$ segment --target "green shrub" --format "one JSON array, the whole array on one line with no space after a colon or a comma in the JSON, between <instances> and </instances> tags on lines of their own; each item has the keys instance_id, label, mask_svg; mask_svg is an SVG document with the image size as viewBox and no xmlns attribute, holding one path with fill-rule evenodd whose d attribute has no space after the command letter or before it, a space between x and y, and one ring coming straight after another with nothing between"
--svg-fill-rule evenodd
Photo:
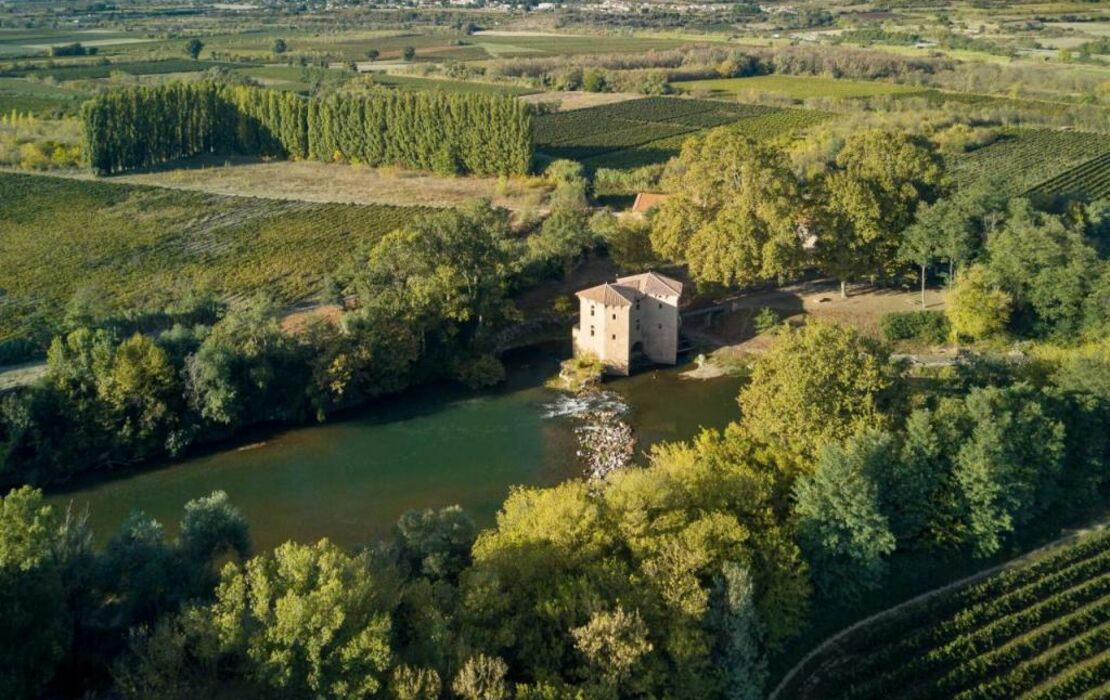
<instances>
[{"instance_id":1,"label":"green shrub","mask_svg":"<svg viewBox=\"0 0 1110 700\"><path fill-rule=\"evenodd\" d=\"M947 318L942 311L914 311L912 312L895 312L887 314L881 319L880 326L883 337L887 340L918 340L926 342L943 342L948 337L950 329Z\"/></svg>"},{"instance_id":2,"label":"green shrub","mask_svg":"<svg viewBox=\"0 0 1110 700\"><path fill-rule=\"evenodd\" d=\"M762 307L753 319L753 325L757 334L762 334L767 332L779 325L781 321L781 317L775 310L768 307Z\"/></svg>"}]
</instances>

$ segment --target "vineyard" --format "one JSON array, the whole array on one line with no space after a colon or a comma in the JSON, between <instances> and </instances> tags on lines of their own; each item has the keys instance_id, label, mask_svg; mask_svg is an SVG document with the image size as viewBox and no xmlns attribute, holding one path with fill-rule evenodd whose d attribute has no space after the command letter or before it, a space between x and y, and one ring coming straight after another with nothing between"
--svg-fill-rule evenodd
<instances>
[{"instance_id":1,"label":"vineyard","mask_svg":"<svg viewBox=\"0 0 1110 700\"><path fill-rule=\"evenodd\" d=\"M1033 196L1082 195L1095 199L1110 197L1110 148L1101 154L1069 170L1034 187L1030 192Z\"/></svg>"},{"instance_id":2,"label":"vineyard","mask_svg":"<svg viewBox=\"0 0 1110 700\"><path fill-rule=\"evenodd\" d=\"M987 698L1041 700L1060 698L1104 697L1110 678L1110 534L1102 531L1022 565L920 603L901 614L863 626L835 644L835 650L783 697L865 699L873 698L981 700Z\"/></svg>"},{"instance_id":3,"label":"vineyard","mask_svg":"<svg viewBox=\"0 0 1110 700\"><path fill-rule=\"evenodd\" d=\"M851 80L812 76L779 75L774 74L748 77L682 81L676 83L676 88L684 92L707 92L715 96L737 95L749 92L777 94L799 100L809 98L852 98L885 95L904 95L921 93L922 89L915 86L884 82Z\"/></svg>"},{"instance_id":4,"label":"vineyard","mask_svg":"<svg viewBox=\"0 0 1110 700\"><path fill-rule=\"evenodd\" d=\"M654 97L541 116L536 121L535 139L537 151L549 157L580 160L590 167L630 168L664 161L676 154L687 136L704 129L731 124L758 139L770 138L807 126L827 118L825 113L716 101Z\"/></svg>"},{"instance_id":5,"label":"vineyard","mask_svg":"<svg viewBox=\"0 0 1110 700\"><path fill-rule=\"evenodd\" d=\"M1034 189L1045 194L1058 192L1052 182L1061 177L1060 186L1075 185L1093 177L1092 184L1097 184L1099 164L1092 165L1093 171L1077 174L1074 179L1069 179L1067 174L1110 150L1110 136L1088 132L1035 129L1022 130L1014 129L1006 132L994 143L953 159L950 165L958 184L963 185L988 177L1005 176L1003 184L1009 195L1018 195Z\"/></svg>"},{"instance_id":6,"label":"vineyard","mask_svg":"<svg viewBox=\"0 0 1110 700\"><path fill-rule=\"evenodd\" d=\"M184 289L204 289L233 298L263 291L286 304L317 294L321 278L360 247L404 223L423 209L376 205L319 204L246 198L29 175L0 174L0 313L0 339L21 335L42 323L52 324L64 315L64 307L78 288L86 287L104 294L120 307L146 308L163 305Z\"/></svg>"}]
</instances>

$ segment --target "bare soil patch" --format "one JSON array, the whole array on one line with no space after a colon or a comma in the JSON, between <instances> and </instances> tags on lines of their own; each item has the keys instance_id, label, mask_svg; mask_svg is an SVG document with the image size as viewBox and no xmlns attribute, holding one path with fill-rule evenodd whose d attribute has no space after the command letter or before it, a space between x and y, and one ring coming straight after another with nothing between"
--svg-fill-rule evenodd
<instances>
[{"instance_id":1,"label":"bare soil patch","mask_svg":"<svg viewBox=\"0 0 1110 700\"><path fill-rule=\"evenodd\" d=\"M841 299L838 283L830 279L796 284L771 290L739 295L719 302L729 310L713 317L711 323L697 317L684 324L683 332L707 342L722 346L720 352L730 357L765 351L774 341L770 334L757 335L752 320L762 308L771 308L784 320L818 319L850 325L869 335L878 336L880 319L888 313L922 310L920 290L906 291L865 287L852 288L847 299ZM945 291L930 288L926 293L926 310L940 310L944 309Z\"/></svg>"},{"instance_id":2,"label":"bare soil patch","mask_svg":"<svg viewBox=\"0 0 1110 700\"><path fill-rule=\"evenodd\" d=\"M644 95L632 93L597 93L570 91L546 92L523 96L518 98L527 102L536 104L543 103L558 103L558 111L568 111L617 103L638 99L643 99Z\"/></svg>"}]
</instances>

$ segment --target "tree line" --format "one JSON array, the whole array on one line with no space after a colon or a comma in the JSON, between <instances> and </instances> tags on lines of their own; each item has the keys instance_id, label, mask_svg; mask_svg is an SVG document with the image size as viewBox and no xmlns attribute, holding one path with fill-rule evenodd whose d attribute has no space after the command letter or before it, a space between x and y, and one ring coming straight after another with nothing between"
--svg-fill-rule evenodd
<instances>
[{"instance_id":1,"label":"tree line","mask_svg":"<svg viewBox=\"0 0 1110 700\"><path fill-rule=\"evenodd\" d=\"M294 93L205 81L108 90L88 101L82 108L84 152L88 165L99 174L109 174L205 153L227 153L360 163L374 166L395 165L450 174L522 174L530 171L532 154L532 113L529 106L509 96L390 91L305 98Z\"/></svg>"}]
</instances>

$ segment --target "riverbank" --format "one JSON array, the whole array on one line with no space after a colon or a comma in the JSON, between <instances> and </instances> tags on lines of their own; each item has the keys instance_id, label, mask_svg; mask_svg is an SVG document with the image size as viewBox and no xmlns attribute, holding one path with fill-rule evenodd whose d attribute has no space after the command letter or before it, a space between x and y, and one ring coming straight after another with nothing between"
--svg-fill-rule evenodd
<instances>
[{"instance_id":1,"label":"riverbank","mask_svg":"<svg viewBox=\"0 0 1110 700\"><path fill-rule=\"evenodd\" d=\"M583 476L585 466L576 458L578 414L601 407L546 389L542 382L556 372L561 353L550 347L512 356L504 386L476 392L452 385L428 385L347 413L332 422L306 427L285 426L245 433L235 440L182 460L152 464L139 471L108 474L50 492L48 501L57 506L87 509L100 546L134 508L159 519L173 536L184 502L223 489L251 523L256 549L269 549L289 539L306 542L326 537L340 544L358 546L387 534L405 510L461 505L484 527L493 524L495 514L513 486L547 486ZM735 418L739 380L727 377L705 382L681 381L681 368L668 368L606 381L603 387L624 405L638 441L634 462L644 463L649 447L660 442L689 439L703 427L722 427Z\"/></svg>"}]
</instances>

